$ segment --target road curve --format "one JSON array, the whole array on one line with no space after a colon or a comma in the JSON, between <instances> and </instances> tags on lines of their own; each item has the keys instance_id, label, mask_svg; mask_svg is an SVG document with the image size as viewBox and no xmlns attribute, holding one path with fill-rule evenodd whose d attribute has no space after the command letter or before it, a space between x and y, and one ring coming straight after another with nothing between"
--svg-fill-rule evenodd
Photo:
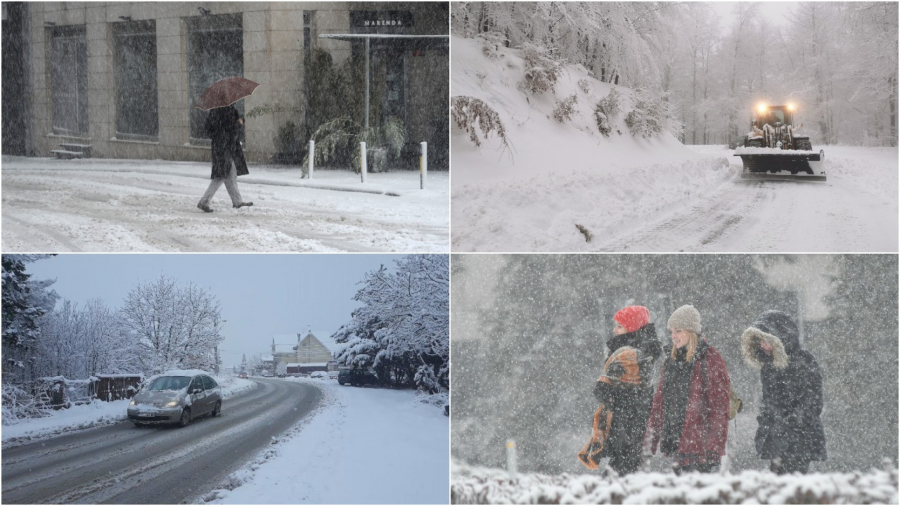
<instances>
[{"instance_id":1,"label":"road curve","mask_svg":"<svg viewBox=\"0 0 900 506\"><path fill-rule=\"evenodd\" d=\"M138 428L126 422L2 450L2 503L7 504L63 503L172 504L196 501L197 497L212 490L228 475L250 459L276 436L310 413L320 401L323 393L312 385L274 380L257 380L258 387L224 400L222 416L215 418L205 417L184 428Z\"/></svg>"}]
</instances>

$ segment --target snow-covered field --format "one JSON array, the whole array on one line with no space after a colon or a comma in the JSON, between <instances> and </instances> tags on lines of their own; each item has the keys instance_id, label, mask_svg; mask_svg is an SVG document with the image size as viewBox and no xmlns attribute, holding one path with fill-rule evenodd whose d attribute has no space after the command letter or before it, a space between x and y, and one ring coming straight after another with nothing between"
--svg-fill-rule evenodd
<instances>
[{"instance_id":1,"label":"snow-covered field","mask_svg":"<svg viewBox=\"0 0 900 506\"><path fill-rule=\"evenodd\" d=\"M300 179L300 170L268 166L250 166L250 174L237 179L243 199L254 203L253 207L233 209L224 187L213 197L211 215L195 207L209 183L209 163L105 159L65 160L2 156L2 248L4 252L65 251L99 252L160 251L196 252L217 251L310 252L448 252L449 224L449 173L429 171L426 189L420 190L419 171L396 171L368 175L367 184L351 171L317 170L312 180Z\"/></svg>"},{"instance_id":2,"label":"snow-covered field","mask_svg":"<svg viewBox=\"0 0 900 506\"><path fill-rule=\"evenodd\" d=\"M679 477L672 473L638 473L621 477L602 477L587 474L554 476L521 473L512 479L505 470L470 467L455 461L451 469L451 503L456 504L898 504L898 476L896 468L863 472L776 476L769 472L747 471L737 474L712 474L690 473Z\"/></svg>"},{"instance_id":3,"label":"snow-covered field","mask_svg":"<svg viewBox=\"0 0 900 506\"><path fill-rule=\"evenodd\" d=\"M421 402L424 398L410 391L339 386L336 380L296 379L289 380L315 383L324 393L322 405L313 415L291 430L247 466L232 475L224 487L205 496L202 501L217 504L446 504L449 496L449 423L439 407Z\"/></svg>"},{"instance_id":4,"label":"snow-covered field","mask_svg":"<svg viewBox=\"0 0 900 506\"><path fill-rule=\"evenodd\" d=\"M127 420L127 407L130 400L122 400L110 402L96 400L89 404L79 405L70 408L50 412L50 416L44 418L21 420L16 425L3 425L0 429L0 435L4 448L8 445L31 441L84 429L117 423ZM223 399L256 386L253 381L228 376L215 378L221 388Z\"/></svg>"},{"instance_id":5,"label":"snow-covered field","mask_svg":"<svg viewBox=\"0 0 900 506\"><path fill-rule=\"evenodd\" d=\"M614 86L594 80L577 67L568 67L557 83L555 93L532 95L517 89L523 75L523 61L516 50L507 50L499 60L485 57L478 42L454 36L452 42L452 96L472 96L486 102L501 116L513 153L504 152L497 137L489 137L479 149L470 142L467 134L454 125L452 133L452 251L552 252L609 251L898 252L898 151L894 148L862 148L838 146L813 146L825 150L828 182L741 181L741 160L721 146L685 146L669 135L651 139L633 138L621 118L608 139L598 132L591 110ZM556 102L574 94L578 96L577 110L572 120L562 124L551 116ZM581 79L590 84L587 94L577 85Z\"/></svg>"}]
</instances>

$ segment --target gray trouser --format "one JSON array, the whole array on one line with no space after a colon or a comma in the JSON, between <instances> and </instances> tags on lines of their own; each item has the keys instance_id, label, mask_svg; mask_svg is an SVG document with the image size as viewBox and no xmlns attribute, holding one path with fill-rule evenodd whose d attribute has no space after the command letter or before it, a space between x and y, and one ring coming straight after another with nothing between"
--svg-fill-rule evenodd
<instances>
[{"instance_id":1,"label":"gray trouser","mask_svg":"<svg viewBox=\"0 0 900 506\"><path fill-rule=\"evenodd\" d=\"M209 205L210 200L221 186L224 183L234 207L240 205L242 201L237 184L236 168L232 160L228 175L224 178L212 179L209 186L199 202L199 206Z\"/></svg>"}]
</instances>

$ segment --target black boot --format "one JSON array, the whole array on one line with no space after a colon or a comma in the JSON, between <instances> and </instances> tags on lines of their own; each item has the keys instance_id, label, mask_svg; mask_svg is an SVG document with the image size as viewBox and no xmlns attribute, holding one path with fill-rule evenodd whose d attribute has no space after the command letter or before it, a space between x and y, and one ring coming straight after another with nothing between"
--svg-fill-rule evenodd
<instances>
[{"instance_id":1,"label":"black boot","mask_svg":"<svg viewBox=\"0 0 900 506\"><path fill-rule=\"evenodd\" d=\"M198 204L197 207L207 213L212 213L213 211L214 210L207 205L205 204Z\"/></svg>"},{"instance_id":2,"label":"black boot","mask_svg":"<svg viewBox=\"0 0 900 506\"><path fill-rule=\"evenodd\" d=\"M246 207L253 206L253 203L251 202L242 202L242 203L232 206L236 209L243 207Z\"/></svg>"}]
</instances>

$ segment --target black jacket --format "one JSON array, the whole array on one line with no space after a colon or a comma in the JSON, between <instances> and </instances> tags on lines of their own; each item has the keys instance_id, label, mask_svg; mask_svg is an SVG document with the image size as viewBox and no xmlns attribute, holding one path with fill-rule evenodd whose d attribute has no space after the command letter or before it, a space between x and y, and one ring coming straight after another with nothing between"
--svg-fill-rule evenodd
<instances>
[{"instance_id":1,"label":"black jacket","mask_svg":"<svg viewBox=\"0 0 900 506\"><path fill-rule=\"evenodd\" d=\"M742 334L742 351L748 364L761 370L762 404L758 418L759 425L755 439L757 454L762 459L773 459L777 457L786 457L808 461L827 459L825 435L820 418L823 407L823 395L822 380L819 367L814 357L800 346L798 327L788 314L778 311L770 310L761 314L751 326ZM768 341L774 348L771 356L762 351L759 345L760 341Z\"/></svg>"},{"instance_id":2,"label":"black jacket","mask_svg":"<svg viewBox=\"0 0 900 506\"><path fill-rule=\"evenodd\" d=\"M639 458L642 449L643 437L646 429L653 396L653 390L650 382L654 362L658 359L662 351L662 347L657 337L654 325L651 323L634 332L623 334L609 339L607 343L610 357L616 350L628 346L639 351L639 369L643 384L639 386L625 385L612 385L598 381L594 389L594 394L601 403L605 403L613 413L613 417L603 456L614 458Z\"/></svg>"},{"instance_id":3,"label":"black jacket","mask_svg":"<svg viewBox=\"0 0 900 506\"><path fill-rule=\"evenodd\" d=\"M205 129L211 140L211 150L212 164L211 179L220 179L226 177L231 167L231 161L235 162L237 176L250 174L239 141L242 127L238 122L240 115L234 106L211 109L205 123Z\"/></svg>"}]
</instances>

